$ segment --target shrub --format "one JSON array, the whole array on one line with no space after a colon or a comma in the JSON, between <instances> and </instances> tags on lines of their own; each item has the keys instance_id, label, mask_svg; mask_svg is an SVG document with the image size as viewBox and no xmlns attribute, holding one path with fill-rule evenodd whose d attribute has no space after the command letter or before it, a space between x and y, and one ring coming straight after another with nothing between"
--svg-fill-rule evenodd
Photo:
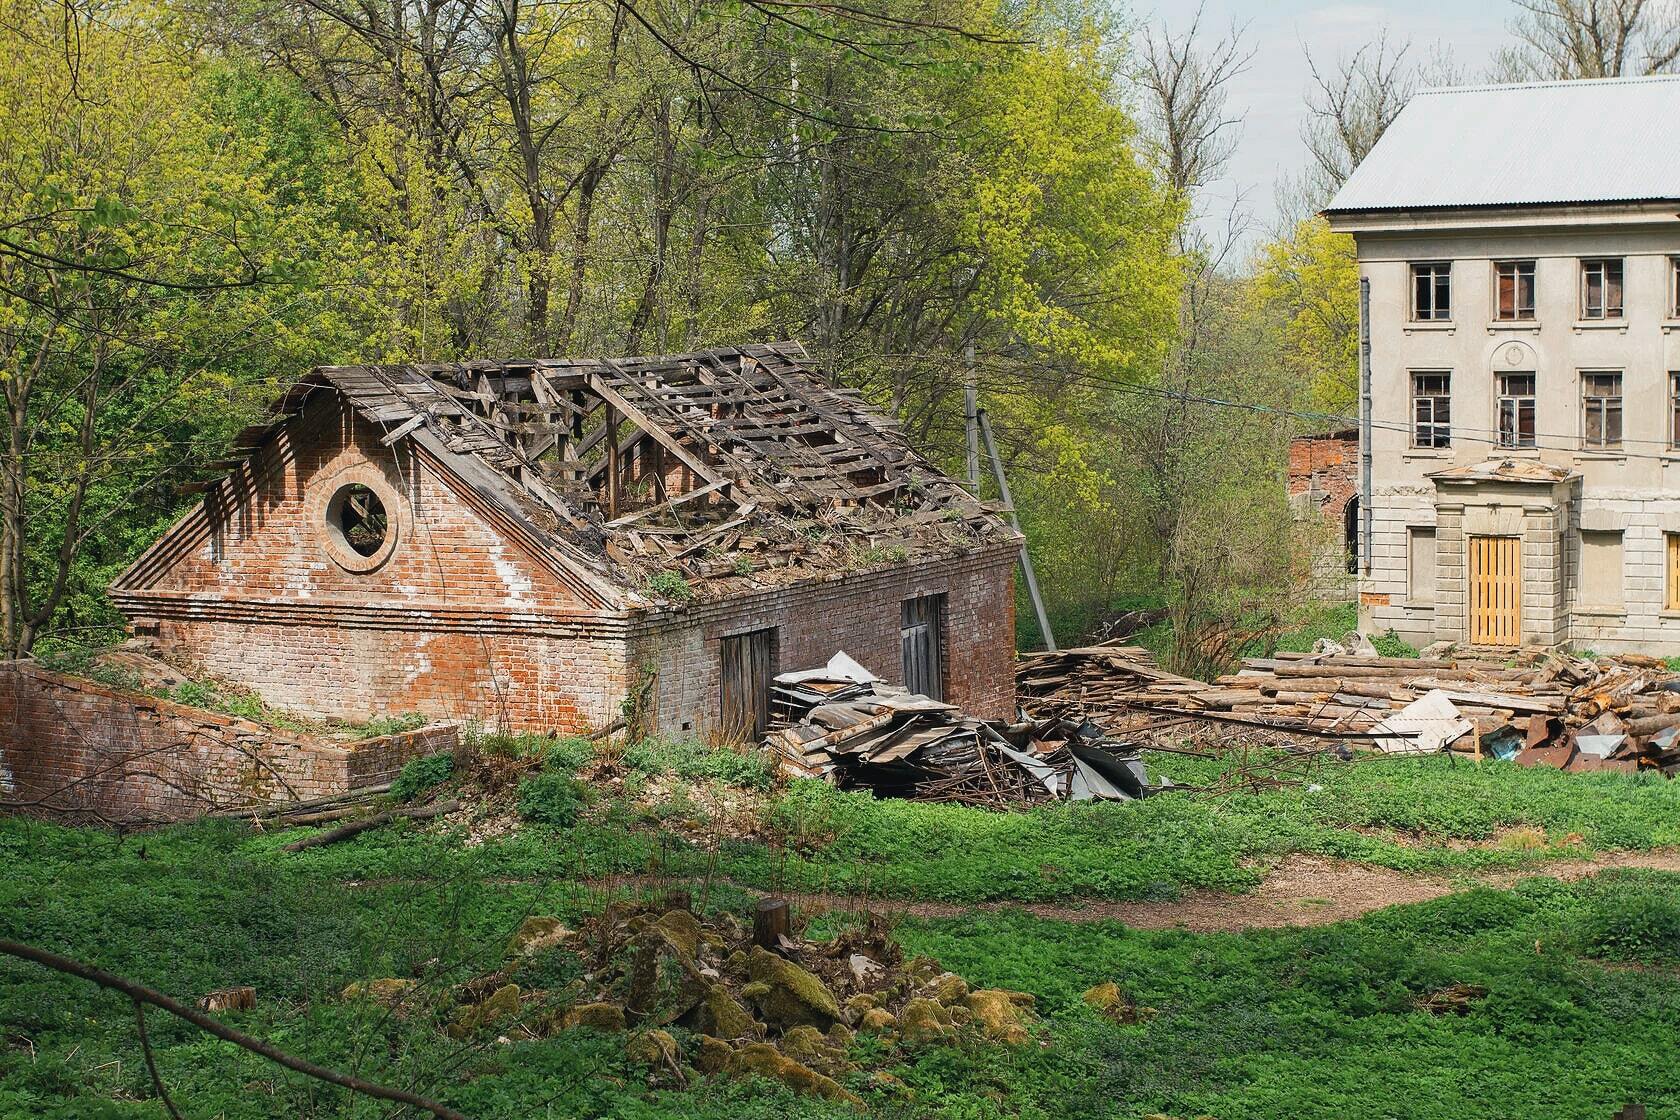
<instances>
[{"instance_id":1,"label":"shrub","mask_svg":"<svg viewBox=\"0 0 1680 1120\"><path fill-rule=\"evenodd\" d=\"M519 814L526 821L564 827L574 823L585 802L585 787L569 773L558 771L548 771L537 775L520 783L518 792Z\"/></svg>"},{"instance_id":2,"label":"shrub","mask_svg":"<svg viewBox=\"0 0 1680 1120\"><path fill-rule=\"evenodd\" d=\"M1595 957L1628 960L1680 960L1680 904L1668 883L1643 882L1640 877L1624 875L1606 875L1608 882L1599 884L1575 922L1575 937L1583 955Z\"/></svg>"},{"instance_id":3,"label":"shrub","mask_svg":"<svg viewBox=\"0 0 1680 1120\"><path fill-rule=\"evenodd\" d=\"M406 763L392 785L390 791L392 797L401 801L408 802L448 780L453 775L454 759L452 754L444 752L416 758Z\"/></svg>"},{"instance_id":4,"label":"shrub","mask_svg":"<svg viewBox=\"0 0 1680 1120\"><path fill-rule=\"evenodd\" d=\"M682 574L672 571L663 571L652 575L646 581L644 586L647 591L672 602L681 603L690 601L694 596L693 590Z\"/></svg>"}]
</instances>

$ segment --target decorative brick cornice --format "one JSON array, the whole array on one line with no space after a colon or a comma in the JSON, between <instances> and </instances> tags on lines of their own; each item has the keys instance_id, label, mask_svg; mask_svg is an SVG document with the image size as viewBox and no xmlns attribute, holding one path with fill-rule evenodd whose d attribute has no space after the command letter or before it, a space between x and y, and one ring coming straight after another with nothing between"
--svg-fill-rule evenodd
<instances>
[{"instance_id":1,"label":"decorative brick cornice","mask_svg":"<svg viewBox=\"0 0 1680 1120\"><path fill-rule=\"evenodd\" d=\"M131 620L210 621L246 624L427 632L452 632L568 638L613 639L627 635L631 616L624 612L582 612L559 614L455 603L416 604L334 599L249 599L211 593L130 590L112 593L112 602Z\"/></svg>"}]
</instances>

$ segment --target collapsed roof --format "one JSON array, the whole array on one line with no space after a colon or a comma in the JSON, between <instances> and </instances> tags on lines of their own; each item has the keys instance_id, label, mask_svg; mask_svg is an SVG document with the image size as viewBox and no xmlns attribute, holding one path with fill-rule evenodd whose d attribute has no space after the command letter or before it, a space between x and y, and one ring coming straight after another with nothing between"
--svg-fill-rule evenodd
<instances>
[{"instance_id":1,"label":"collapsed roof","mask_svg":"<svg viewBox=\"0 0 1680 1120\"><path fill-rule=\"evenodd\" d=\"M361 416L385 429L384 443L413 440L538 535L613 584L646 591L654 574L675 571L703 598L851 569L975 551L986 543L1013 543L1018 539L998 515L915 452L892 419L853 390L834 387L810 367L800 344L785 342L656 357L512 360L318 368L291 388L276 408L277 418L240 433L236 454L255 449L314 392L333 389Z\"/></svg>"}]
</instances>

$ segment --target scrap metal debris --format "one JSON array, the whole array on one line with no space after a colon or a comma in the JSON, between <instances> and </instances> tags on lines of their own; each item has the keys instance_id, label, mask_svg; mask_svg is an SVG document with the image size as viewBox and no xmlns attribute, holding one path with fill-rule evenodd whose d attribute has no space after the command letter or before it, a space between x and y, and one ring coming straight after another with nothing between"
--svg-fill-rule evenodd
<instances>
[{"instance_id":1,"label":"scrap metal debris","mask_svg":"<svg viewBox=\"0 0 1680 1120\"><path fill-rule=\"evenodd\" d=\"M1168 731L1179 734L1210 723L1236 732L1263 732L1302 750L1322 750L1327 740L1403 752L1452 750L1482 757L1575 770L1656 770L1672 777L1680 768L1680 676L1656 658L1635 654L1590 658L1537 650L1515 655L1447 650L1427 659L1352 655L1336 647L1313 653L1279 652L1268 658L1247 658L1239 671L1206 683L1161 671L1144 648L1098 645L1026 659L1017 676L1022 709L1030 718L1066 718L1080 712L1113 735L1148 744Z\"/></svg>"},{"instance_id":2,"label":"scrap metal debris","mask_svg":"<svg viewBox=\"0 0 1680 1120\"><path fill-rule=\"evenodd\" d=\"M865 788L882 795L1001 808L1024 806L1058 800L1135 800L1171 784L1150 784L1136 745L1111 738L1094 722L1057 716L1011 724L968 717L953 705L886 683L841 651L824 668L778 675L772 689L772 717L778 725L765 739L789 775L826 778L844 788Z\"/></svg>"}]
</instances>

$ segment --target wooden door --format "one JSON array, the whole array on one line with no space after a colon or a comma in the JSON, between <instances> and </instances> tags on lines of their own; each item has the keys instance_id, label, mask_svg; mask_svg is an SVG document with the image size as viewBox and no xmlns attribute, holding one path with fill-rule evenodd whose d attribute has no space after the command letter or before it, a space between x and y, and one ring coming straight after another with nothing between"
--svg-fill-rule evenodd
<instances>
[{"instance_id":1,"label":"wooden door","mask_svg":"<svg viewBox=\"0 0 1680 1120\"><path fill-rule=\"evenodd\" d=\"M1665 537L1666 559L1665 609L1672 611L1680 610L1680 533L1667 533Z\"/></svg>"},{"instance_id":2,"label":"wooden door","mask_svg":"<svg viewBox=\"0 0 1680 1120\"><path fill-rule=\"evenodd\" d=\"M721 643L721 684L720 707L723 733L729 738L740 741L757 740L769 729L769 695L773 674L773 644L775 632L773 628L725 637Z\"/></svg>"},{"instance_id":3,"label":"wooden door","mask_svg":"<svg viewBox=\"0 0 1680 1120\"><path fill-rule=\"evenodd\" d=\"M1520 644L1522 593L1520 539L1515 537L1494 537L1472 536L1468 542L1469 635L1471 643L1479 645L1514 646Z\"/></svg>"},{"instance_id":4,"label":"wooden door","mask_svg":"<svg viewBox=\"0 0 1680 1120\"><path fill-rule=\"evenodd\" d=\"M944 595L929 595L904 600L902 604L901 635L903 681L907 690L943 701L943 670L941 656L941 637Z\"/></svg>"}]
</instances>

